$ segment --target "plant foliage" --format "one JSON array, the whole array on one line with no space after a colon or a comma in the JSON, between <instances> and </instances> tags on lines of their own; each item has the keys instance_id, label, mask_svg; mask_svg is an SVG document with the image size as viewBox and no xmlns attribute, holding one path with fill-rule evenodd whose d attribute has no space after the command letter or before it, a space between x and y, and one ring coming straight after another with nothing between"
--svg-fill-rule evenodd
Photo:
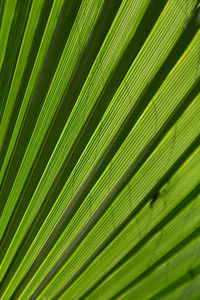
<instances>
[{"instance_id":1,"label":"plant foliage","mask_svg":"<svg viewBox=\"0 0 200 300\"><path fill-rule=\"evenodd\" d=\"M0 227L0 299L168 299L200 299L200 132L199 128L200 112L200 7L197 0L0 0Z\"/></svg>"}]
</instances>

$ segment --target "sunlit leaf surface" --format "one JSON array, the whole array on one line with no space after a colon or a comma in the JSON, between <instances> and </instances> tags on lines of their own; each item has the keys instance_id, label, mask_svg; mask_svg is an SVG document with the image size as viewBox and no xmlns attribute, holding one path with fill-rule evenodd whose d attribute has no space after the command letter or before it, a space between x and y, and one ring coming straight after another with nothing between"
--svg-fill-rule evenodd
<instances>
[{"instance_id":1,"label":"sunlit leaf surface","mask_svg":"<svg viewBox=\"0 0 200 300\"><path fill-rule=\"evenodd\" d=\"M0 0L0 240L0 299L103 299L133 299L200 300L200 95L200 6L197 0L12 0Z\"/></svg>"}]
</instances>

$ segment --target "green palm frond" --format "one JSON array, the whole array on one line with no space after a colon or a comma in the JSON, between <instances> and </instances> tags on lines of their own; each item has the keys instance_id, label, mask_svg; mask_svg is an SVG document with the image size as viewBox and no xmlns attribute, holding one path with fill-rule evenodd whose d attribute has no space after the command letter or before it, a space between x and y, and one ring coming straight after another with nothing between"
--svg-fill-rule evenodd
<instances>
[{"instance_id":1,"label":"green palm frond","mask_svg":"<svg viewBox=\"0 0 200 300\"><path fill-rule=\"evenodd\" d=\"M200 9L198 0L28 0L1 0L0 5L0 238L0 299L184 299L200 299L200 194L200 132L199 128L200 112Z\"/></svg>"}]
</instances>

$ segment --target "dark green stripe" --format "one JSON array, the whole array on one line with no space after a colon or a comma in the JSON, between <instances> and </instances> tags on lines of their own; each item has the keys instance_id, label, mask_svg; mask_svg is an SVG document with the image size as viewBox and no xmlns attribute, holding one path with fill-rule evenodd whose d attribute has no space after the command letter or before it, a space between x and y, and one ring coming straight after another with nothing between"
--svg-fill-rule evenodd
<instances>
[{"instance_id":1,"label":"dark green stripe","mask_svg":"<svg viewBox=\"0 0 200 300\"><path fill-rule=\"evenodd\" d=\"M0 170L2 166L5 158L5 157L10 141L15 125L18 115L26 90L31 74L40 45L46 25L51 9L53 0L46 0L44 3L38 23L31 46L26 65L23 74L19 87L15 101L13 106L13 110L12 110L10 119L8 120L6 133L4 139L3 144L0 150ZM21 18L21 13L20 16Z\"/></svg>"},{"instance_id":2,"label":"dark green stripe","mask_svg":"<svg viewBox=\"0 0 200 300\"><path fill-rule=\"evenodd\" d=\"M16 65L21 45L28 18L30 10L32 4L32 0L30 1L19 0L16 5L14 15L11 26L7 43L6 50L0 73L0 94L1 98L0 105L0 125L5 107L12 80ZM1 163L0 166L1 169Z\"/></svg>"},{"instance_id":3,"label":"dark green stripe","mask_svg":"<svg viewBox=\"0 0 200 300\"><path fill-rule=\"evenodd\" d=\"M1 29L1 25L4 11L5 1L6 0L1 0L0 3L0 31ZM1 111L0 113L1 115Z\"/></svg>"}]
</instances>

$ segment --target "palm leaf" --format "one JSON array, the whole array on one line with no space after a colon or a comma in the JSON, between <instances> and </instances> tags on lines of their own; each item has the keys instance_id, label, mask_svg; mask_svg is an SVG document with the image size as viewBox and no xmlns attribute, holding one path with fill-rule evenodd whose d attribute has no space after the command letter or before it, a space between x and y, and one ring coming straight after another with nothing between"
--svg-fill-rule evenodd
<instances>
[{"instance_id":1,"label":"palm leaf","mask_svg":"<svg viewBox=\"0 0 200 300\"><path fill-rule=\"evenodd\" d=\"M0 2L0 90L1 94L0 111L0 266L0 299L186 299L199 299L200 258L198 252L200 245L199 233L200 210L199 186L200 154L199 142L200 96L199 92L200 76L200 55L199 6L198 1L179 0L146 0L142 1L118 0L45 0L17 1L5 0Z\"/></svg>"}]
</instances>

